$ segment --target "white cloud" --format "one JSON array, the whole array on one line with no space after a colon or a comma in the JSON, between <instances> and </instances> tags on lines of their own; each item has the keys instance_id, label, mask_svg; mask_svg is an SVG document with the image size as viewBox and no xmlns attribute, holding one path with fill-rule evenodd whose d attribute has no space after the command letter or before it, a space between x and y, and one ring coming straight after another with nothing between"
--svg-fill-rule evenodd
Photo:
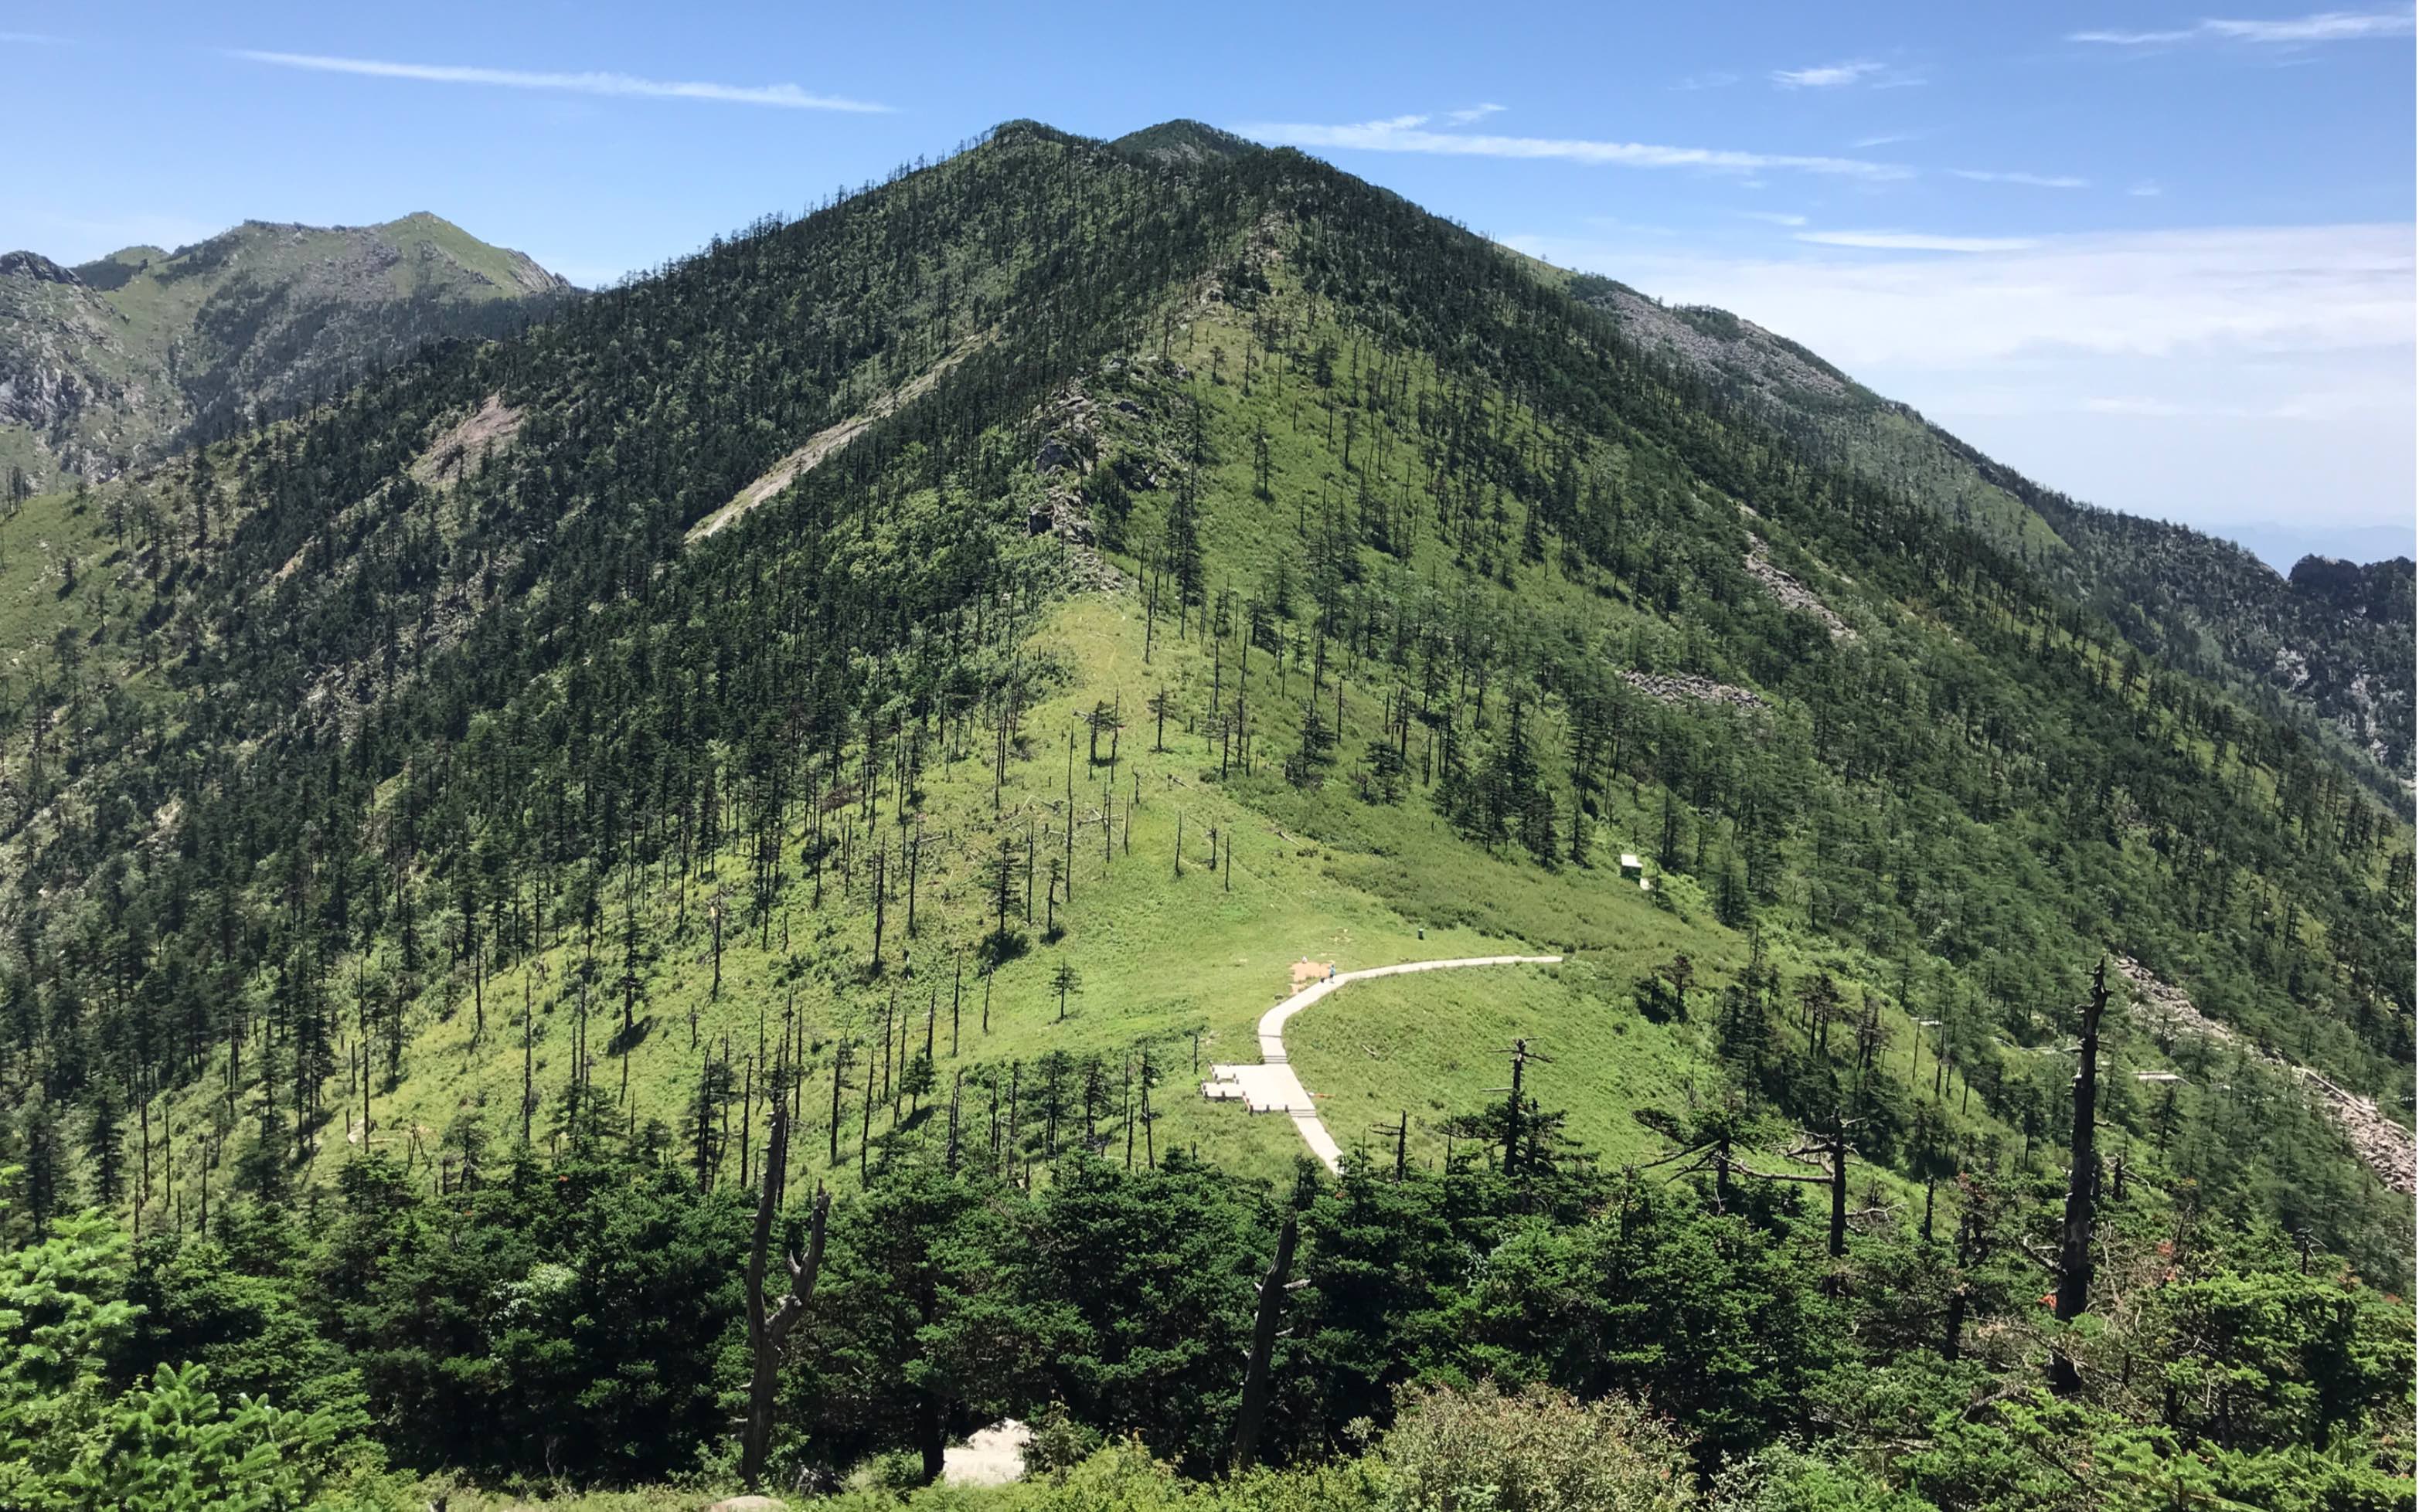
<instances>
[{"instance_id":1,"label":"white cloud","mask_svg":"<svg viewBox=\"0 0 2419 1512\"><path fill-rule=\"evenodd\" d=\"M2271 228L2223 228L2044 236L2006 251L1952 259L1719 258L1662 247L1636 250L1530 237L1514 240L1524 251L1600 269L1675 302L1718 304L1802 341L1837 361L1957 365L1993 362L2047 349L2166 359L2223 349L2242 354L2411 347L2413 327L2414 233L2407 222Z\"/></svg>"},{"instance_id":2,"label":"white cloud","mask_svg":"<svg viewBox=\"0 0 2419 1512\"><path fill-rule=\"evenodd\" d=\"M1974 253L2023 251L2036 247L2041 243L2031 238L1964 237L1891 231L1815 231L1800 233L1794 239L1806 243L1848 248L1893 251L1926 251Z\"/></svg>"},{"instance_id":3,"label":"white cloud","mask_svg":"<svg viewBox=\"0 0 2419 1512\"><path fill-rule=\"evenodd\" d=\"M1868 59L1860 59L1799 69L1771 70L1767 76L1774 86L1784 89L1838 89L1853 87L1887 89L1919 85L1927 82L1919 72Z\"/></svg>"},{"instance_id":4,"label":"white cloud","mask_svg":"<svg viewBox=\"0 0 2419 1512\"><path fill-rule=\"evenodd\" d=\"M46 34L8 31L0 31L0 43L37 45L68 45L69 38Z\"/></svg>"},{"instance_id":5,"label":"white cloud","mask_svg":"<svg viewBox=\"0 0 2419 1512\"><path fill-rule=\"evenodd\" d=\"M2331 11L2278 20L2202 19L2191 27L2141 31L2084 30L2069 34L2069 41L2128 47L2164 46L2196 41L2232 41L2261 45L2295 45L2409 36L2413 30L2414 13L2408 11Z\"/></svg>"},{"instance_id":6,"label":"white cloud","mask_svg":"<svg viewBox=\"0 0 2419 1512\"><path fill-rule=\"evenodd\" d=\"M1811 245L1743 256L1714 246L1605 237L1510 238L1522 252L1609 275L1672 303L1717 305L1803 344L1886 395L1903 400L2044 483L2111 507L2196 521L2274 518L2287 499L2303 522L2409 522L2413 493L2414 281L2419 260L2412 225L2401 222L2043 235L2024 248L1957 255L1826 252Z\"/></svg>"},{"instance_id":7,"label":"white cloud","mask_svg":"<svg viewBox=\"0 0 2419 1512\"><path fill-rule=\"evenodd\" d=\"M1712 70L1685 77L1672 87L1682 90L1692 90L1729 87L1741 82L1741 76L1735 72L1724 70Z\"/></svg>"},{"instance_id":8,"label":"white cloud","mask_svg":"<svg viewBox=\"0 0 2419 1512\"><path fill-rule=\"evenodd\" d=\"M1801 214L1748 210L1737 212L1746 218L1788 227L1798 227L1808 223L1808 217Z\"/></svg>"},{"instance_id":9,"label":"white cloud","mask_svg":"<svg viewBox=\"0 0 2419 1512\"><path fill-rule=\"evenodd\" d=\"M1883 66L1868 59L1795 69L1775 69L1770 76L1775 84L1786 88L1829 88L1849 85L1880 72Z\"/></svg>"},{"instance_id":10,"label":"white cloud","mask_svg":"<svg viewBox=\"0 0 2419 1512\"><path fill-rule=\"evenodd\" d=\"M427 65L237 49L228 51L231 56L284 68L387 78L619 97L686 99L789 109L886 114L892 107L843 98L810 94L791 84L739 85L700 82L657 81L614 72L542 72L464 66Z\"/></svg>"},{"instance_id":11,"label":"white cloud","mask_svg":"<svg viewBox=\"0 0 2419 1512\"><path fill-rule=\"evenodd\" d=\"M2097 30L2077 31L2067 35L2067 41L2132 47L2173 44L2190 40L2203 34L2196 28L2130 32Z\"/></svg>"},{"instance_id":12,"label":"white cloud","mask_svg":"<svg viewBox=\"0 0 2419 1512\"><path fill-rule=\"evenodd\" d=\"M1861 150L1919 140L1923 133L1912 131L1877 133L1859 138L1849 144L1853 148Z\"/></svg>"},{"instance_id":13,"label":"white cloud","mask_svg":"<svg viewBox=\"0 0 2419 1512\"><path fill-rule=\"evenodd\" d=\"M2007 172L1958 169L1950 171L1952 176L1978 182L2003 183L2040 188L2069 190L2088 188L2088 180L2077 176L2043 175L2026 172Z\"/></svg>"},{"instance_id":14,"label":"white cloud","mask_svg":"<svg viewBox=\"0 0 2419 1512\"><path fill-rule=\"evenodd\" d=\"M1476 106L1446 113L1446 120L1456 125L1468 125L1492 115L1505 111L1507 107L1495 103L1483 103Z\"/></svg>"},{"instance_id":15,"label":"white cloud","mask_svg":"<svg viewBox=\"0 0 2419 1512\"><path fill-rule=\"evenodd\" d=\"M1313 148L1402 152L1523 160L1558 160L1590 164L1654 168L1690 168L1726 172L1789 170L1875 180L1910 177L1914 171L1901 165L1834 157L1767 154L1721 149L1578 139L1462 134L1425 130L1430 116L1410 115L1355 124L1248 123L1234 128L1241 134L1263 141Z\"/></svg>"},{"instance_id":16,"label":"white cloud","mask_svg":"<svg viewBox=\"0 0 2419 1512\"><path fill-rule=\"evenodd\" d=\"M2162 187L2154 181L2144 180L2136 183L2128 190L2129 196L2145 198L2157 197L2164 193Z\"/></svg>"},{"instance_id":17,"label":"white cloud","mask_svg":"<svg viewBox=\"0 0 2419 1512\"><path fill-rule=\"evenodd\" d=\"M2399 12L2325 12L2296 19L2274 21L2212 20L2202 22L2203 27L2227 38L2267 44L2287 44L2406 36L2413 31L2413 15L2407 10Z\"/></svg>"}]
</instances>

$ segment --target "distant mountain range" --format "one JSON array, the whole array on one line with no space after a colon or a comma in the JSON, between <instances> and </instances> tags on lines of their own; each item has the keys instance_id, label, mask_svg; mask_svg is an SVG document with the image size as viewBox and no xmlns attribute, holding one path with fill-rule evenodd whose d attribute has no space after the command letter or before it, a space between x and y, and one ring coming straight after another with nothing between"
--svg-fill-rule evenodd
<instances>
[{"instance_id":1,"label":"distant mountain range","mask_svg":"<svg viewBox=\"0 0 2419 1512\"><path fill-rule=\"evenodd\" d=\"M2288 573L2300 558L2315 554L2361 563L2412 557L2419 546L2412 525L2392 526L2331 525L2265 520L2217 525L2210 532L2239 543L2280 573Z\"/></svg>"},{"instance_id":2,"label":"distant mountain range","mask_svg":"<svg viewBox=\"0 0 2419 1512\"><path fill-rule=\"evenodd\" d=\"M2180 525L2093 508L2028 480L1901 405L1879 396L1804 347L1727 312L1704 307L1670 307L1610 279L1581 273L1568 277L1572 294L1612 315L1635 340L1826 457L1981 531L2106 616L2139 651L2219 681L2267 711L2350 754L2355 770L2405 786L2413 776L2413 564L2405 546L2365 568L2321 557L2262 560L2281 543L2273 534L2245 545Z\"/></svg>"},{"instance_id":3,"label":"distant mountain range","mask_svg":"<svg viewBox=\"0 0 2419 1512\"><path fill-rule=\"evenodd\" d=\"M34 489L51 487L63 474L100 480L191 441L348 387L368 369L401 359L430 339L501 335L576 294L568 283L520 253L489 245L424 211L375 226L322 228L254 221L176 252L138 245L70 268L30 251L0 254L0 477L16 467Z\"/></svg>"}]
</instances>

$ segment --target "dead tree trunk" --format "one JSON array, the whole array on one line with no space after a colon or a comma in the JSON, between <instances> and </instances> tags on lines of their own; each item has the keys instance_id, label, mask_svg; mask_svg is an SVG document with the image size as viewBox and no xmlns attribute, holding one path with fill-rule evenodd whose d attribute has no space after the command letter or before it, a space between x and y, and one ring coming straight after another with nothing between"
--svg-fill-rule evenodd
<instances>
[{"instance_id":1,"label":"dead tree trunk","mask_svg":"<svg viewBox=\"0 0 2419 1512\"><path fill-rule=\"evenodd\" d=\"M1826 1142L1826 1152L1830 1164L1829 1179L1830 1209L1828 1234L1828 1255L1835 1260L1844 1257L1846 1249L1847 1149L1844 1124L1835 1119L1833 1130Z\"/></svg>"},{"instance_id":2,"label":"dead tree trunk","mask_svg":"<svg viewBox=\"0 0 2419 1512\"><path fill-rule=\"evenodd\" d=\"M1835 1260L1844 1257L1846 1249L1846 1170L1850 1151L1846 1129L1858 1121L1834 1119L1832 1130L1781 1153L1785 1158L1811 1166L1818 1156L1823 1164L1822 1174L1765 1171L1729 1159L1726 1140L1720 1157L1727 1173L1767 1181L1826 1186L1830 1198L1826 1247L1828 1256ZM1830 1284L1836 1286L1840 1279L1836 1269Z\"/></svg>"},{"instance_id":3,"label":"dead tree trunk","mask_svg":"<svg viewBox=\"0 0 2419 1512\"><path fill-rule=\"evenodd\" d=\"M1289 1214L1281 1229L1276 1255L1260 1286L1250 1352L1227 1462L1228 1472L1238 1474L1250 1468L1256 1459L1257 1442L1271 1392L1271 1362L1285 1294L1296 1284L1288 1280L1298 1241L1298 1221Z\"/></svg>"},{"instance_id":4,"label":"dead tree trunk","mask_svg":"<svg viewBox=\"0 0 2419 1512\"><path fill-rule=\"evenodd\" d=\"M2071 1321L2086 1311L2092 1275L2091 1242L2099 1170L2095 1141L2098 1034L2107 998L2104 959L2095 968L2089 999L2083 1007L2070 1154L2070 1174L2057 1266L2055 1317L2061 1322ZM2053 1390L2066 1396L2080 1390L2081 1382L2073 1362L2062 1348L2052 1352L2049 1381Z\"/></svg>"},{"instance_id":5,"label":"dead tree trunk","mask_svg":"<svg viewBox=\"0 0 2419 1512\"><path fill-rule=\"evenodd\" d=\"M1956 1254L1956 1279L1949 1297L1940 1353L1945 1360L1953 1365L1960 1359L1963 1346L1962 1336L1966 1319L1971 1291L1967 1271L1974 1259L1973 1244L1977 1224L1970 1199L1961 1215Z\"/></svg>"},{"instance_id":6,"label":"dead tree trunk","mask_svg":"<svg viewBox=\"0 0 2419 1512\"><path fill-rule=\"evenodd\" d=\"M783 1257L790 1275L790 1290L770 1312L766 1307L764 1282L781 1171L785 1168L788 1123L785 1106L776 1102L746 1277L748 1337L752 1365L741 1467L742 1482L752 1490L761 1484L771 1434L780 1347L811 1301L823 1260L830 1196L819 1190L811 1211L807 1251L803 1259L793 1250Z\"/></svg>"}]
</instances>

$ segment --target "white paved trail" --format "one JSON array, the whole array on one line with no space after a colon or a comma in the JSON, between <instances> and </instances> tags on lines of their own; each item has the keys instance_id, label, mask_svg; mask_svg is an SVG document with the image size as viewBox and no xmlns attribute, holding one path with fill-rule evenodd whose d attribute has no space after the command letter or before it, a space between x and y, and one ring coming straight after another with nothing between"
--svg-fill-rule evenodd
<instances>
[{"instance_id":1,"label":"white paved trail","mask_svg":"<svg viewBox=\"0 0 2419 1512\"><path fill-rule=\"evenodd\" d=\"M1281 1111L1290 1115L1310 1151L1333 1172L1340 1169L1341 1150L1317 1114L1314 1101L1290 1068L1283 1039L1283 1027L1288 1019L1345 985L1372 978L1439 970L1521 964L1557 964L1562 955L1500 955L1412 962L1340 973L1316 983L1268 1010L1256 1024L1262 1062L1257 1065L1214 1065L1212 1080L1203 1083L1204 1094L1214 1099L1244 1101L1252 1111Z\"/></svg>"}]
</instances>

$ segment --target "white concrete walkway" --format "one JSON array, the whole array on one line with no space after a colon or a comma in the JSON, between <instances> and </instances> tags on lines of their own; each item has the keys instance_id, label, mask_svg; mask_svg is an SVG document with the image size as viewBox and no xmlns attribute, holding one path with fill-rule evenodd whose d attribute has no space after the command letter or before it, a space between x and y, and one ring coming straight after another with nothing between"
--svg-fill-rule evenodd
<instances>
[{"instance_id":1,"label":"white concrete walkway","mask_svg":"<svg viewBox=\"0 0 2419 1512\"><path fill-rule=\"evenodd\" d=\"M1281 1111L1291 1117L1309 1150L1333 1172L1340 1169L1341 1150L1317 1113L1315 1103L1290 1068L1283 1040L1283 1027L1288 1019L1345 985L1372 978L1439 970L1519 964L1557 964L1564 959L1559 955L1501 955L1413 962L1345 972L1317 982L1268 1010L1257 1023L1261 1063L1212 1065L1212 1078L1202 1085L1203 1093L1213 1100L1242 1100L1252 1112Z\"/></svg>"}]
</instances>

